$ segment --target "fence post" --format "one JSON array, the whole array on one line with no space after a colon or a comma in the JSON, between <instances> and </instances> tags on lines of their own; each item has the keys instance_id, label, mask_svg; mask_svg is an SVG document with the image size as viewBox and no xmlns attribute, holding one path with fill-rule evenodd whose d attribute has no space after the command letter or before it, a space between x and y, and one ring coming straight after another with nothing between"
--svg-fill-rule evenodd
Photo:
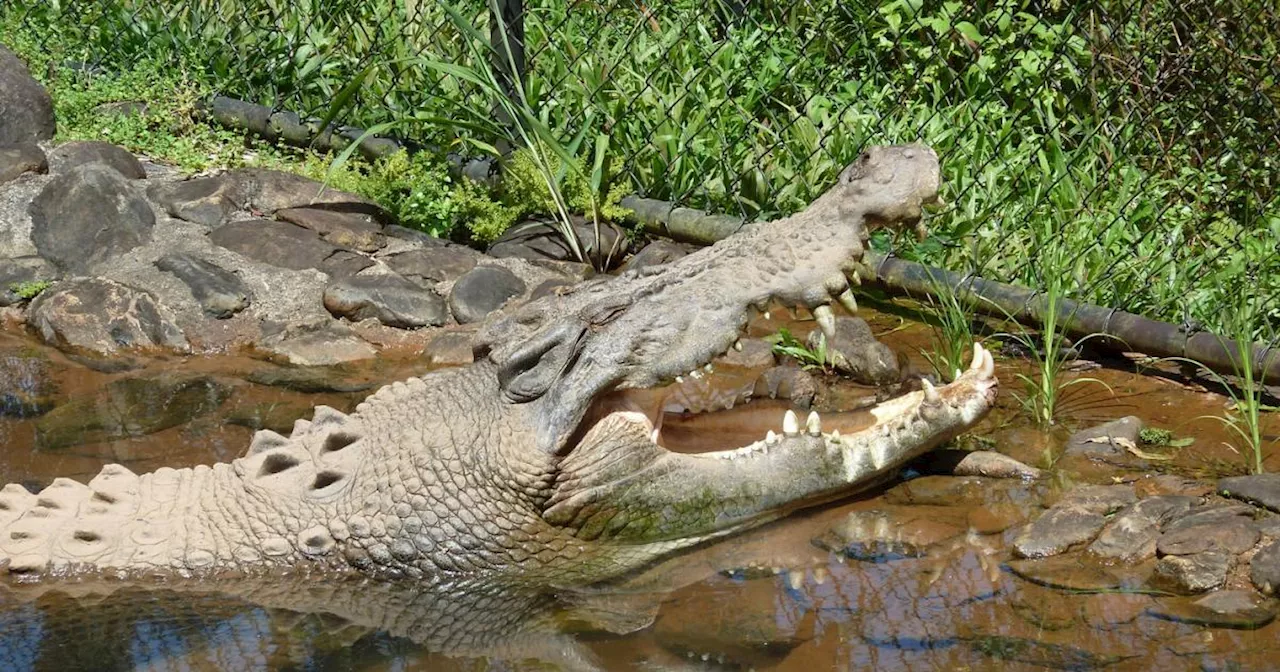
<instances>
[{"instance_id":1,"label":"fence post","mask_svg":"<svg viewBox=\"0 0 1280 672\"><path fill-rule=\"evenodd\" d=\"M519 101L518 90L523 87L525 71L525 41L523 0L492 0L491 8L495 11L491 21L490 43L494 49L492 55L494 71L503 90L502 95L513 101ZM499 123L508 127L513 123L502 106L495 103L494 114ZM497 147L504 155L514 149L504 140L500 140Z\"/></svg>"}]
</instances>

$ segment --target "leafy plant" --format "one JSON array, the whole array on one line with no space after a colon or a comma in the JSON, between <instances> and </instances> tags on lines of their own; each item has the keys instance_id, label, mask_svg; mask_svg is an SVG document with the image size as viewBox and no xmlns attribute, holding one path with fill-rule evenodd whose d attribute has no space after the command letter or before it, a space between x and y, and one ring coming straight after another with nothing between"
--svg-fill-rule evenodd
<instances>
[{"instance_id":1,"label":"leafy plant","mask_svg":"<svg viewBox=\"0 0 1280 672\"><path fill-rule=\"evenodd\" d=\"M964 371L976 340L973 327L974 315L978 302L973 294L949 287L938 278L933 278L931 292L926 298L925 310L931 330L930 349L920 351L939 378L947 382L953 381L957 372Z\"/></svg>"},{"instance_id":2,"label":"leafy plant","mask_svg":"<svg viewBox=\"0 0 1280 672\"><path fill-rule=\"evenodd\" d=\"M832 365L830 354L827 349L825 335L819 333L816 347L811 348L803 342L798 339L786 328L780 328L778 332L765 338L765 341L772 343L773 354L793 358L806 370L818 369L824 372L830 372Z\"/></svg>"},{"instance_id":3,"label":"leafy plant","mask_svg":"<svg viewBox=\"0 0 1280 672\"><path fill-rule=\"evenodd\" d=\"M20 299L26 301L31 300L47 289L52 286L53 282L46 280L41 280L37 281L28 281L9 285L9 290L15 294Z\"/></svg>"}]
</instances>

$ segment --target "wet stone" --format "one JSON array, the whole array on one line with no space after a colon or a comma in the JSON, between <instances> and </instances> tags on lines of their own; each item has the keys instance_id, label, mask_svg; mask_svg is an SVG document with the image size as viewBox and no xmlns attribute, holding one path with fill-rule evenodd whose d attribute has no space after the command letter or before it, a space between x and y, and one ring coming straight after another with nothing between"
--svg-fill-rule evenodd
<instances>
[{"instance_id":1,"label":"wet stone","mask_svg":"<svg viewBox=\"0 0 1280 672\"><path fill-rule=\"evenodd\" d=\"M837 371L862 384L881 386L897 383L902 379L897 356L889 347L878 341L865 321L860 318L848 316L838 316L835 321L835 335L825 345L828 355ZM821 330L815 329L807 337L807 345L816 350L821 340L826 340Z\"/></svg>"},{"instance_id":2,"label":"wet stone","mask_svg":"<svg viewBox=\"0 0 1280 672\"><path fill-rule=\"evenodd\" d=\"M1114 630L1133 622L1146 611L1151 602L1151 596L1136 593L1114 592L1102 592L1091 596L1085 600L1082 609L1082 621L1092 628L1100 630Z\"/></svg>"},{"instance_id":3,"label":"wet stone","mask_svg":"<svg viewBox=\"0 0 1280 672\"><path fill-rule=\"evenodd\" d=\"M448 301L454 318L461 324L476 322L498 309L512 298L524 293L526 286L513 272L498 266L479 266L466 273L456 281L451 290Z\"/></svg>"},{"instance_id":4,"label":"wet stone","mask_svg":"<svg viewBox=\"0 0 1280 672\"><path fill-rule=\"evenodd\" d=\"M1075 546L1087 543L1093 540L1108 520L1103 514L1090 511L1071 505L1059 504L1046 512L1025 528L1021 535L1014 541L1014 552L1016 556L1024 558L1041 558L1061 554Z\"/></svg>"},{"instance_id":5,"label":"wet stone","mask_svg":"<svg viewBox=\"0 0 1280 672\"><path fill-rule=\"evenodd\" d=\"M1266 595L1276 595L1280 590L1280 541L1273 541L1263 546L1250 560L1250 580L1259 591Z\"/></svg>"},{"instance_id":6,"label":"wet stone","mask_svg":"<svg viewBox=\"0 0 1280 672\"><path fill-rule=\"evenodd\" d=\"M44 291L33 301L29 311L29 323L43 341L65 350L85 352L97 355L113 355L124 349L165 348L182 352L189 351L190 347L181 329L165 316L155 298L148 293L105 279L82 279L60 283Z\"/></svg>"},{"instance_id":7,"label":"wet stone","mask_svg":"<svg viewBox=\"0 0 1280 672\"><path fill-rule=\"evenodd\" d=\"M887 503L903 505L934 506L976 506L990 503L997 498L992 494L1000 481L979 477L959 477L936 475L931 475L909 480L895 486L885 493L884 498Z\"/></svg>"},{"instance_id":8,"label":"wet stone","mask_svg":"<svg viewBox=\"0 0 1280 672\"><path fill-rule=\"evenodd\" d=\"M1135 416L1128 416L1077 432L1068 439L1064 452L1065 455L1082 455L1105 458L1128 458L1127 451L1123 446L1114 441L1094 441L1101 438L1122 439L1137 445L1139 441L1139 434L1144 425L1142 421Z\"/></svg>"},{"instance_id":9,"label":"wet stone","mask_svg":"<svg viewBox=\"0 0 1280 672\"><path fill-rule=\"evenodd\" d=\"M1158 540L1157 549L1161 555L1190 555L1215 549L1231 553L1241 553L1253 547L1259 540L1260 534L1253 520L1238 516L1222 521L1206 521L1197 525L1185 525L1174 531L1163 534Z\"/></svg>"},{"instance_id":10,"label":"wet stone","mask_svg":"<svg viewBox=\"0 0 1280 672\"><path fill-rule=\"evenodd\" d=\"M921 461L916 463L917 468L927 473L1027 480L1035 480L1042 475L1041 470L1029 466L1015 459L993 451L935 450L927 454Z\"/></svg>"},{"instance_id":11,"label":"wet stone","mask_svg":"<svg viewBox=\"0 0 1280 672\"><path fill-rule=\"evenodd\" d=\"M10 182L25 173L47 173L48 165L46 156L39 146L33 143L20 143L22 144L0 146L0 185Z\"/></svg>"},{"instance_id":12,"label":"wet stone","mask_svg":"<svg viewBox=\"0 0 1280 672\"><path fill-rule=\"evenodd\" d=\"M1019 618L1037 629L1047 631L1058 631L1067 629L1076 625L1079 619L1079 607L1075 601L1063 599L1058 595L1041 588L1025 586L1012 597L1009 603L1012 610Z\"/></svg>"},{"instance_id":13,"label":"wet stone","mask_svg":"<svg viewBox=\"0 0 1280 672\"><path fill-rule=\"evenodd\" d=\"M401 275L424 285L453 281L475 268L477 260L482 258L480 254L466 247L453 245L416 249L385 256L380 259L390 268Z\"/></svg>"},{"instance_id":14,"label":"wet stone","mask_svg":"<svg viewBox=\"0 0 1280 672\"><path fill-rule=\"evenodd\" d=\"M752 394L754 398L785 399L790 400L793 405L802 408L809 408L817 394L817 384L812 375L797 366L790 365L773 367L763 372L754 383Z\"/></svg>"},{"instance_id":15,"label":"wet stone","mask_svg":"<svg viewBox=\"0 0 1280 672\"><path fill-rule=\"evenodd\" d=\"M239 207L240 196L237 183L226 175L221 175L174 182L162 182L151 185L148 189L148 197L172 217L212 228L225 224Z\"/></svg>"},{"instance_id":16,"label":"wet stone","mask_svg":"<svg viewBox=\"0 0 1280 672\"><path fill-rule=\"evenodd\" d=\"M972 650L1002 663L1015 662L1039 668L1058 670L1087 670L1102 669L1124 660L1126 656L1116 655L1112 656L1096 654L1080 647L1044 642L1035 639L997 635L964 638ZM1002 666L996 669L1007 669Z\"/></svg>"},{"instance_id":17,"label":"wet stone","mask_svg":"<svg viewBox=\"0 0 1280 672\"><path fill-rule=\"evenodd\" d=\"M308 418L314 412L312 404L270 402L257 404L237 406L225 415L225 421L230 424L256 430L266 429L288 436L296 420Z\"/></svg>"},{"instance_id":18,"label":"wet stone","mask_svg":"<svg viewBox=\"0 0 1280 672\"><path fill-rule=\"evenodd\" d=\"M58 174L67 172L77 167L90 164L99 164L109 167L127 179L143 179L147 177L146 172L142 165L131 152L110 143L98 141L76 141L66 143L55 148L48 155L51 172Z\"/></svg>"},{"instance_id":19,"label":"wet stone","mask_svg":"<svg viewBox=\"0 0 1280 672\"><path fill-rule=\"evenodd\" d=\"M15 289L23 284L54 280L62 275L53 264L37 256L4 259L0 264L0 307L12 305L28 300L19 294Z\"/></svg>"},{"instance_id":20,"label":"wet stone","mask_svg":"<svg viewBox=\"0 0 1280 672\"><path fill-rule=\"evenodd\" d=\"M210 377L164 375L156 378L130 378L114 381L93 397L79 398L56 408L36 421L36 443L43 450L55 450L76 445L103 442L146 435L188 423L193 419L214 412L232 393L231 388Z\"/></svg>"},{"instance_id":21,"label":"wet stone","mask_svg":"<svg viewBox=\"0 0 1280 672\"><path fill-rule=\"evenodd\" d=\"M367 391L376 385L372 382L347 380L342 372L325 367L271 367L253 371L244 376L245 380L256 384L282 388L306 394L329 393L351 393Z\"/></svg>"},{"instance_id":22,"label":"wet stone","mask_svg":"<svg viewBox=\"0 0 1280 672\"><path fill-rule=\"evenodd\" d=\"M1146 612L1151 616L1176 622L1218 628L1244 629L1248 630L1257 629L1267 625L1275 619L1275 606L1272 600L1247 590L1222 590L1197 598L1159 598Z\"/></svg>"},{"instance_id":23,"label":"wet stone","mask_svg":"<svg viewBox=\"0 0 1280 672\"><path fill-rule=\"evenodd\" d=\"M377 350L347 327L336 324L321 324L317 325L298 325L287 328L263 338L256 345L256 349L267 357L297 366L328 366L371 359L377 356Z\"/></svg>"},{"instance_id":24,"label":"wet stone","mask_svg":"<svg viewBox=\"0 0 1280 672\"><path fill-rule=\"evenodd\" d=\"M816 546L854 560L876 563L888 562L908 558L924 557L932 546L960 534L960 530L949 525L919 518L913 519L887 511L873 510L851 513L811 542Z\"/></svg>"},{"instance_id":25,"label":"wet stone","mask_svg":"<svg viewBox=\"0 0 1280 672\"><path fill-rule=\"evenodd\" d=\"M1007 502L998 502L980 506L970 509L967 515L967 521L971 529L978 534L997 534L1024 522L1026 518L1025 512L1017 505Z\"/></svg>"},{"instance_id":26,"label":"wet stone","mask_svg":"<svg viewBox=\"0 0 1280 672\"><path fill-rule=\"evenodd\" d=\"M442 326L447 320L448 314L444 299L431 290L425 289L399 275L384 274L352 276L331 284L325 289L323 299L326 309L335 316L357 321L373 318L387 326L409 329L431 326Z\"/></svg>"},{"instance_id":27,"label":"wet stone","mask_svg":"<svg viewBox=\"0 0 1280 672\"><path fill-rule=\"evenodd\" d=\"M1217 484L1217 491L1224 496L1248 502L1280 513L1280 472L1221 478Z\"/></svg>"},{"instance_id":28,"label":"wet stone","mask_svg":"<svg viewBox=\"0 0 1280 672\"><path fill-rule=\"evenodd\" d=\"M1231 565L1232 555L1221 551L1207 551L1196 555L1178 556L1167 556L1157 561L1150 583L1155 588L1181 594L1193 594L1215 589L1223 585Z\"/></svg>"},{"instance_id":29,"label":"wet stone","mask_svg":"<svg viewBox=\"0 0 1280 672\"><path fill-rule=\"evenodd\" d=\"M1107 515L1115 512L1137 501L1136 494L1132 485L1092 485L1076 487L1065 494L1056 505L1063 506L1072 506L1081 510Z\"/></svg>"},{"instance_id":30,"label":"wet stone","mask_svg":"<svg viewBox=\"0 0 1280 672\"><path fill-rule=\"evenodd\" d=\"M150 240L155 220L150 204L134 192L128 181L115 170L100 164L88 164L54 177L34 199L29 209L32 223L31 240L41 256L63 269L74 272L86 272L99 262L134 249Z\"/></svg>"},{"instance_id":31,"label":"wet stone","mask_svg":"<svg viewBox=\"0 0 1280 672\"><path fill-rule=\"evenodd\" d=\"M372 216L365 213L334 211L319 207L284 208L276 213L277 218L316 232L326 241L338 246L354 249L363 252L374 252L386 246L386 239L381 234L381 226Z\"/></svg>"},{"instance_id":32,"label":"wet stone","mask_svg":"<svg viewBox=\"0 0 1280 672\"><path fill-rule=\"evenodd\" d=\"M20 350L0 351L0 417L23 418L36 417L52 410L57 404L58 390L48 363L44 358L26 355Z\"/></svg>"},{"instance_id":33,"label":"wet stone","mask_svg":"<svg viewBox=\"0 0 1280 672\"><path fill-rule=\"evenodd\" d=\"M1120 511L1106 526L1089 548L1089 553L1099 558L1127 563L1137 563L1155 556L1162 525L1168 520L1190 509L1195 499L1190 497L1170 495L1152 497L1139 501Z\"/></svg>"},{"instance_id":34,"label":"wet stone","mask_svg":"<svg viewBox=\"0 0 1280 672\"><path fill-rule=\"evenodd\" d=\"M250 293L246 285L237 275L214 264L190 254L178 252L166 255L154 263L159 270L173 274L186 284L206 314L219 319L226 319L250 305Z\"/></svg>"},{"instance_id":35,"label":"wet stone","mask_svg":"<svg viewBox=\"0 0 1280 672\"><path fill-rule=\"evenodd\" d=\"M1037 559L1011 560L1005 566L1015 575L1034 584L1056 589L1078 591L1104 591L1118 589L1123 583L1118 576L1106 569L1072 556Z\"/></svg>"}]
</instances>

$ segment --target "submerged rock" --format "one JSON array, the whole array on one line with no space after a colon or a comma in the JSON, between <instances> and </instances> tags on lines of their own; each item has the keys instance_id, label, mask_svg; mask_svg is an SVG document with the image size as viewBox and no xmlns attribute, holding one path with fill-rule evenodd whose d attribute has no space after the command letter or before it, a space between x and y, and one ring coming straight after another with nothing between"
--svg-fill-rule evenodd
<instances>
[{"instance_id":1,"label":"submerged rock","mask_svg":"<svg viewBox=\"0 0 1280 672\"><path fill-rule=\"evenodd\" d=\"M1185 598L1166 598L1157 600L1147 611L1149 615L1170 621L1210 627L1253 630L1267 625L1275 619L1275 606L1273 601L1251 591L1241 590L1222 590L1195 599Z\"/></svg>"},{"instance_id":2,"label":"submerged rock","mask_svg":"<svg viewBox=\"0 0 1280 672\"><path fill-rule=\"evenodd\" d=\"M114 381L94 397L76 399L53 410L36 421L37 446L44 450L55 450L81 444L96 443L146 435L188 423L193 419L213 412L231 395L231 388L210 377L162 376L157 378L130 378Z\"/></svg>"},{"instance_id":3,"label":"submerged rock","mask_svg":"<svg viewBox=\"0 0 1280 672\"><path fill-rule=\"evenodd\" d=\"M960 534L961 530L952 526L920 519L904 520L902 515L880 510L852 512L842 520L832 525L826 532L812 540L813 545L854 560L877 563L886 562L906 558L918 558L926 555L930 547Z\"/></svg>"},{"instance_id":4,"label":"submerged rock","mask_svg":"<svg viewBox=\"0 0 1280 672\"><path fill-rule=\"evenodd\" d=\"M1119 577L1110 571L1091 563L1081 562L1079 558L1068 556L1051 558L1012 560L1004 565L1015 575L1038 585L1062 590L1081 591L1105 591L1119 589L1122 583Z\"/></svg>"},{"instance_id":5,"label":"submerged rock","mask_svg":"<svg viewBox=\"0 0 1280 672\"><path fill-rule=\"evenodd\" d=\"M1157 561L1150 583L1155 588L1181 594L1194 594L1216 589L1224 584L1234 556L1225 551L1211 550L1196 554L1183 556L1166 556Z\"/></svg>"}]
</instances>

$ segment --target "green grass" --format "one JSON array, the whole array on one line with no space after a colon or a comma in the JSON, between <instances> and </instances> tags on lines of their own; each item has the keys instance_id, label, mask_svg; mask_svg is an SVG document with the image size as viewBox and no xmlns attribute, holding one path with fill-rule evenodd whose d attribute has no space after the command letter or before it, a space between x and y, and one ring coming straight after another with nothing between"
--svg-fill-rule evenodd
<instances>
[{"instance_id":1,"label":"green grass","mask_svg":"<svg viewBox=\"0 0 1280 672\"><path fill-rule=\"evenodd\" d=\"M9 290L15 294L19 299L28 301L34 298L47 289L52 286L53 282L45 280L43 281L29 281L10 285Z\"/></svg>"},{"instance_id":2,"label":"green grass","mask_svg":"<svg viewBox=\"0 0 1280 672\"><path fill-rule=\"evenodd\" d=\"M794 358L804 370L818 370L829 374L833 369L830 353L827 348L825 335L819 334L816 347L811 348L804 342L798 339L787 328L780 328L778 332L765 338L772 346L773 353L778 356Z\"/></svg>"}]
</instances>

